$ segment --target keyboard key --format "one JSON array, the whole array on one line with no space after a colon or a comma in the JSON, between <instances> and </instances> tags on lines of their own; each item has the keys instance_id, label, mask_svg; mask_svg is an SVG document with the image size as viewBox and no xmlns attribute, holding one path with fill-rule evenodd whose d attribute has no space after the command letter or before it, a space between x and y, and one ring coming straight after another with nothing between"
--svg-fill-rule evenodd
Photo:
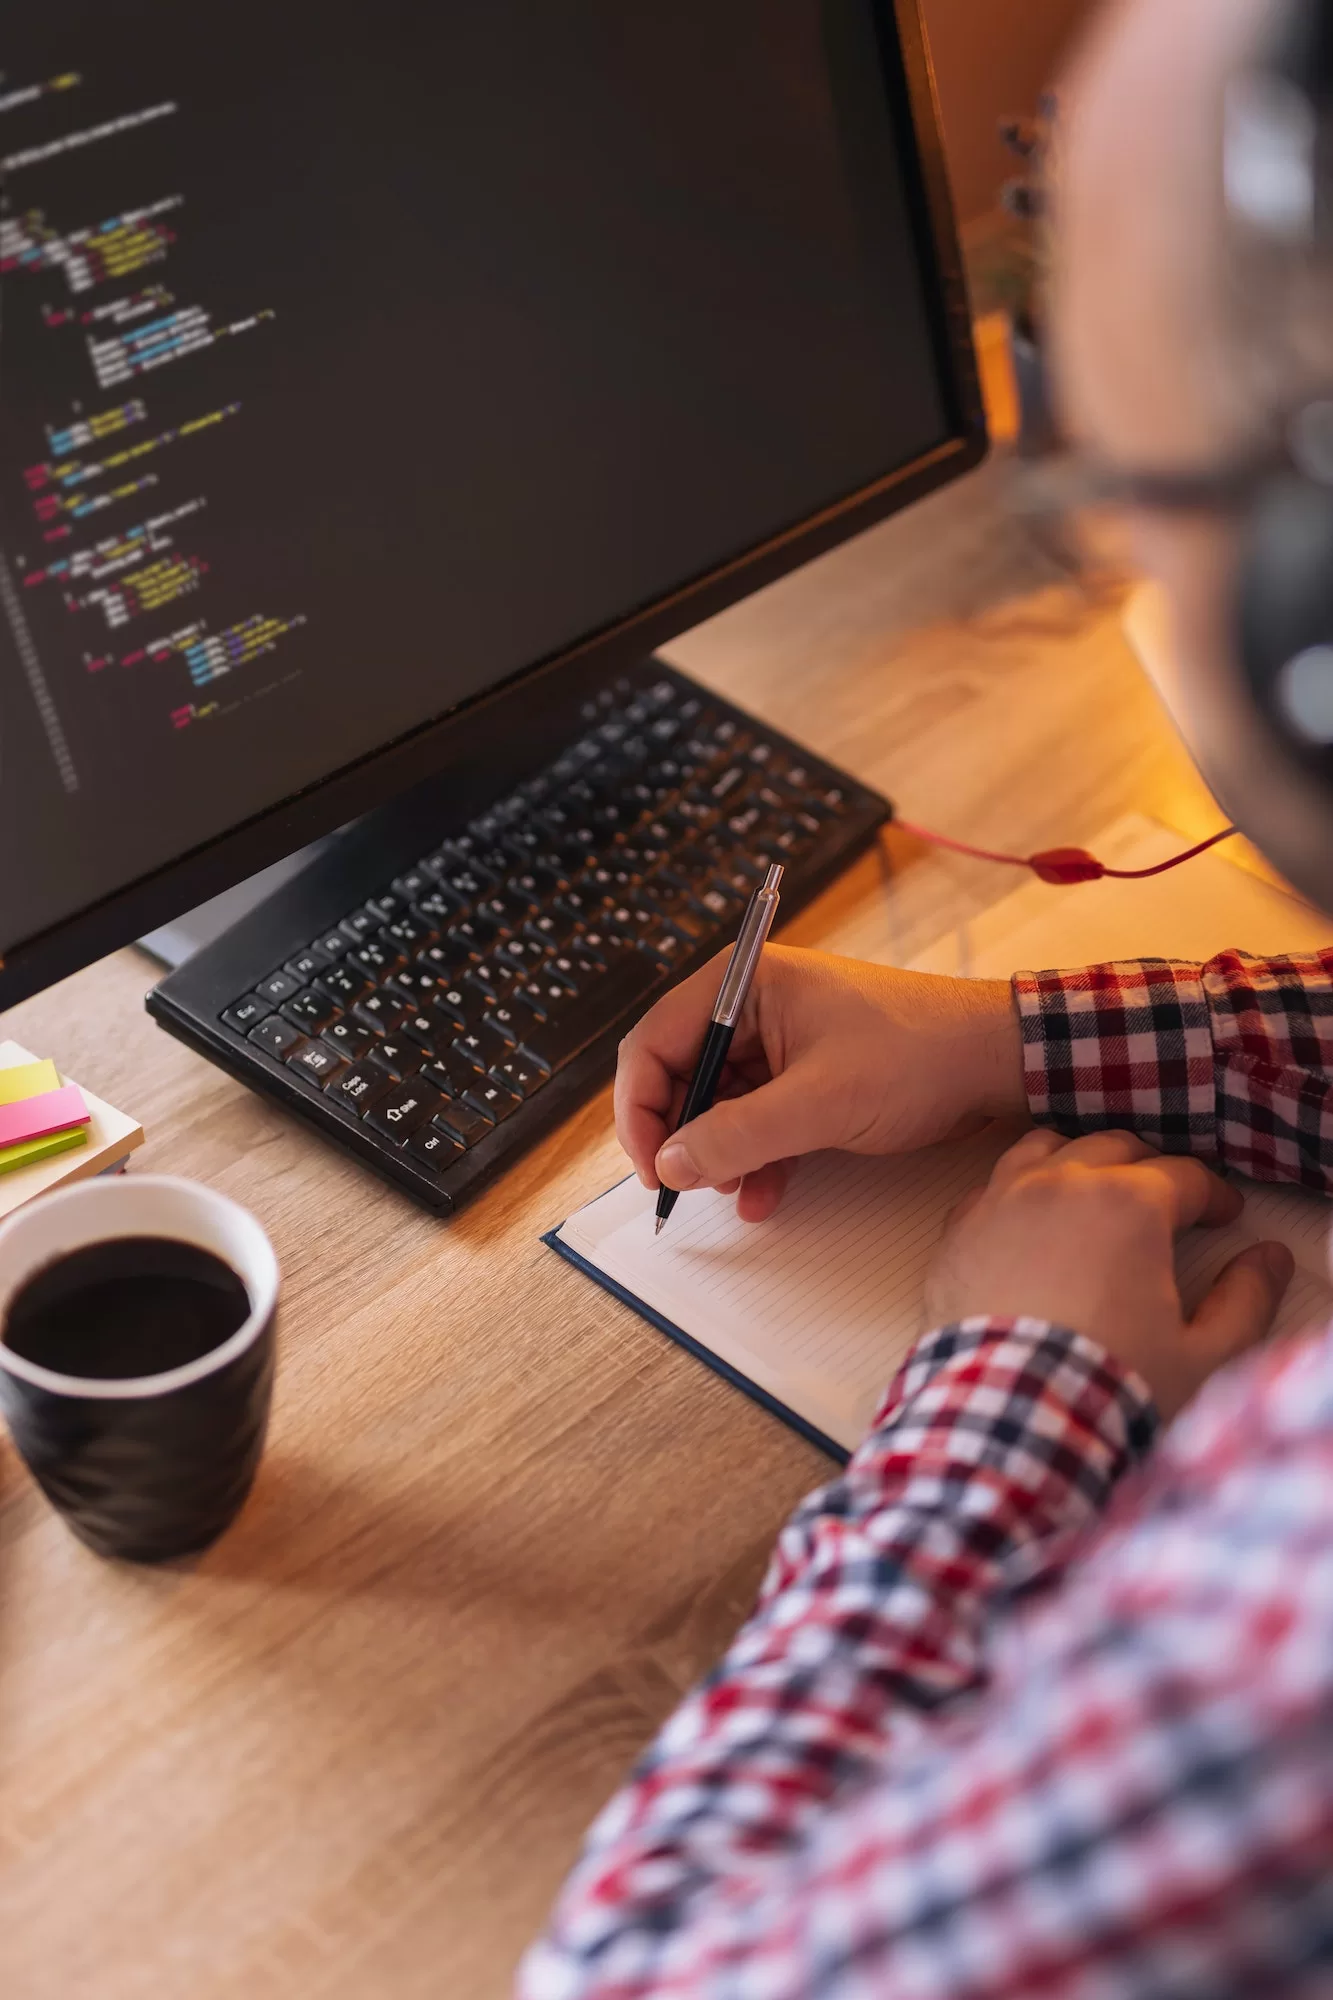
<instances>
[{"instance_id":1,"label":"keyboard key","mask_svg":"<svg viewBox=\"0 0 1333 2000\"><path fill-rule=\"evenodd\" d=\"M474 1064L462 1058L451 1048L445 1048L424 1065L419 1073L422 1081L441 1091L447 1098L460 1098L475 1080L478 1072Z\"/></svg>"},{"instance_id":2,"label":"keyboard key","mask_svg":"<svg viewBox=\"0 0 1333 2000\"><path fill-rule=\"evenodd\" d=\"M406 871L401 875L394 879L392 886L395 893L407 904L412 904L422 896L430 892L434 885L433 877L424 868L418 867Z\"/></svg>"},{"instance_id":3,"label":"keyboard key","mask_svg":"<svg viewBox=\"0 0 1333 2000\"><path fill-rule=\"evenodd\" d=\"M664 927L657 934L640 939L637 949L666 971L685 962L690 948L678 934Z\"/></svg>"},{"instance_id":4,"label":"keyboard key","mask_svg":"<svg viewBox=\"0 0 1333 2000\"><path fill-rule=\"evenodd\" d=\"M577 926L574 919L564 913L550 909L539 912L525 927L525 934L544 949L562 947L576 934Z\"/></svg>"},{"instance_id":5,"label":"keyboard key","mask_svg":"<svg viewBox=\"0 0 1333 2000\"><path fill-rule=\"evenodd\" d=\"M345 1066L344 1060L321 1041L313 1041L287 1057L288 1066L316 1083L324 1084L341 1074Z\"/></svg>"},{"instance_id":6,"label":"keyboard key","mask_svg":"<svg viewBox=\"0 0 1333 2000\"><path fill-rule=\"evenodd\" d=\"M451 933L426 948L420 955L420 962L441 973L447 978L461 971L476 960L479 956L465 939L458 938Z\"/></svg>"},{"instance_id":7,"label":"keyboard key","mask_svg":"<svg viewBox=\"0 0 1333 2000\"><path fill-rule=\"evenodd\" d=\"M278 970L258 982L255 990L260 996L275 1006L292 997L301 990L301 982L286 970Z\"/></svg>"},{"instance_id":8,"label":"keyboard key","mask_svg":"<svg viewBox=\"0 0 1333 2000\"><path fill-rule=\"evenodd\" d=\"M367 992L371 983L364 974L348 964L340 963L327 967L318 974L315 982L316 990L328 994L341 1008L348 1008Z\"/></svg>"},{"instance_id":9,"label":"keyboard key","mask_svg":"<svg viewBox=\"0 0 1333 2000\"><path fill-rule=\"evenodd\" d=\"M464 1146L451 1134L433 1123L416 1130L408 1140L407 1152L438 1172L443 1172L464 1156Z\"/></svg>"},{"instance_id":10,"label":"keyboard key","mask_svg":"<svg viewBox=\"0 0 1333 2000\"><path fill-rule=\"evenodd\" d=\"M492 1080L499 1083L520 1099L526 1099L547 1080L545 1070L520 1053L516 1052L493 1066L490 1073Z\"/></svg>"},{"instance_id":11,"label":"keyboard key","mask_svg":"<svg viewBox=\"0 0 1333 2000\"><path fill-rule=\"evenodd\" d=\"M577 996L563 982L541 978L522 982L516 996L540 1020L547 1020L564 1011L575 1001Z\"/></svg>"},{"instance_id":12,"label":"keyboard key","mask_svg":"<svg viewBox=\"0 0 1333 2000\"><path fill-rule=\"evenodd\" d=\"M499 927L488 919L478 915L462 919L450 928L449 936L465 943L475 953L482 957L488 951L499 934Z\"/></svg>"},{"instance_id":13,"label":"keyboard key","mask_svg":"<svg viewBox=\"0 0 1333 2000\"><path fill-rule=\"evenodd\" d=\"M314 1034L330 1022L338 1011L333 1002L325 995L312 988L307 988L285 1002L281 1010L287 1019L293 1022L307 1033Z\"/></svg>"},{"instance_id":14,"label":"keyboard key","mask_svg":"<svg viewBox=\"0 0 1333 2000\"><path fill-rule=\"evenodd\" d=\"M510 1044L516 1044L520 1039L520 1029L530 1017L525 1009L522 1015L512 1006L498 1004L487 1010L483 1018L484 1025L489 1026Z\"/></svg>"},{"instance_id":15,"label":"keyboard key","mask_svg":"<svg viewBox=\"0 0 1333 2000\"><path fill-rule=\"evenodd\" d=\"M297 1028L277 1015L271 1015L249 1030L247 1040L275 1056L284 1057L300 1045L305 1038Z\"/></svg>"},{"instance_id":16,"label":"keyboard key","mask_svg":"<svg viewBox=\"0 0 1333 2000\"><path fill-rule=\"evenodd\" d=\"M378 918L381 926L406 913L407 904L405 898L393 893L387 892L367 900L366 910L375 914Z\"/></svg>"},{"instance_id":17,"label":"keyboard key","mask_svg":"<svg viewBox=\"0 0 1333 2000\"><path fill-rule=\"evenodd\" d=\"M543 865L536 865L525 869L513 878L513 886L529 900L531 906L538 906L565 887L566 879L562 874Z\"/></svg>"},{"instance_id":18,"label":"keyboard key","mask_svg":"<svg viewBox=\"0 0 1333 2000\"><path fill-rule=\"evenodd\" d=\"M439 976L433 968L418 965L403 968L388 979L383 989L385 993L400 998L407 1007L421 1008L428 1004L440 986Z\"/></svg>"},{"instance_id":19,"label":"keyboard key","mask_svg":"<svg viewBox=\"0 0 1333 2000\"><path fill-rule=\"evenodd\" d=\"M419 1047L426 1056L433 1055L437 1046L447 1046L454 1032L453 1026L439 1019L432 1013L414 1012L408 1014L400 1026L397 1038L411 1042Z\"/></svg>"},{"instance_id":20,"label":"keyboard key","mask_svg":"<svg viewBox=\"0 0 1333 2000\"><path fill-rule=\"evenodd\" d=\"M332 1023L323 1030L321 1038L329 1047L335 1050L348 1061L357 1062L374 1043L375 1037L370 1031L350 1020L343 1019Z\"/></svg>"},{"instance_id":21,"label":"keyboard key","mask_svg":"<svg viewBox=\"0 0 1333 2000\"><path fill-rule=\"evenodd\" d=\"M435 934L434 928L406 914L389 922L384 929L384 936L411 956L431 941Z\"/></svg>"},{"instance_id":22,"label":"keyboard key","mask_svg":"<svg viewBox=\"0 0 1333 2000\"><path fill-rule=\"evenodd\" d=\"M745 787L748 777L746 770L739 764L731 764L711 775L706 786L708 800L715 806L721 806L730 798Z\"/></svg>"},{"instance_id":23,"label":"keyboard key","mask_svg":"<svg viewBox=\"0 0 1333 2000\"><path fill-rule=\"evenodd\" d=\"M425 1059L425 1052L416 1042L396 1034L373 1043L366 1060L377 1066L393 1081L400 1081L419 1070Z\"/></svg>"},{"instance_id":24,"label":"keyboard key","mask_svg":"<svg viewBox=\"0 0 1333 2000\"><path fill-rule=\"evenodd\" d=\"M465 1061L471 1062L478 1070L487 1070L496 1062L504 1059L515 1044L515 1037L488 1022L481 1022L453 1040L452 1049Z\"/></svg>"},{"instance_id":25,"label":"keyboard key","mask_svg":"<svg viewBox=\"0 0 1333 2000\"><path fill-rule=\"evenodd\" d=\"M380 927L382 920L376 911L366 908L352 912L342 920L340 927L349 942L354 944L373 935Z\"/></svg>"},{"instance_id":26,"label":"keyboard key","mask_svg":"<svg viewBox=\"0 0 1333 2000\"><path fill-rule=\"evenodd\" d=\"M442 1106L444 1101L439 1093L416 1078L396 1086L366 1113L366 1123L399 1145L403 1145L418 1128L428 1122Z\"/></svg>"},{"instance_id":27,"label":"keyboard key","mask_svg":"<svg viewBox=\"0 0 1333 2000\"><path fill-rule=\"evenodd\" d=\"M348 938L339 929L334 929L314 941L314 947L322 951L330 962L340 957L348 948Z\"/></svg>"},{"instance_id":28,"label":"keyboard key","mask_svg":"<svg viewBox=\"0 0 1333 2000\"><path fill-rule=\"evenodd\" d=\"M272 1003L256 994L247 994L224 1011L221 1017L222 1021L241 1034L247 1034L250 1029L273 1012Z\"/></svg>"},{"instance_id":29,"label":"keyboard key","mask_svg":"<svg viewBox=\"0 0 1333 2000\"><path fill-rule=\"evenodd\" d=\"M454 921L465 905L457 898L440 886L434 886L412 904L412 915L436 932L446 927Z\"/></svg>"},{"instance_id":30,"label":"keyboard key","mask_svg":"<svg viewBox=\"0 0 1333 2000\"><path fill-rule=\"evenodd\" d=\"M330 964L329 956L319 947L310 947L285 962L285 969L303 984L310 982L318 972Z\"/></svg>"},{"instance_id":31,"label":"keyboard key","mask_svg":"<svg viewBox=\"0 0 1333 2000\"><path fill-rule=\"evenodd\" d=\"M477 907L477 913L488 918L496 925L498 930L506 931L523 922L536 906L536 900L515 889L511 884L506 884L500 891L482 900Z\"/></svg>"},{"instance_id":32,"label":"keyboard key","mask_svg":"<svg viewBox=\"0 0 1333 2000\"><path fill-rule=\"evenodd\" d=\"M713 884L699 893L698 900L705 911L719 924L726 923L743 908L746 898L739 896L729 887Z\"/></svg>"},{"instance_id":33,"label":"keyboard key","mask_svg":"<svg viewBox=\"0 0 1333 2000\"><path fill-rule=\"evenodd\" d=\"M375 937L367 938L349 951L348 962L372 980L382 979L405 963L405 953L382 934Z\"/></svg>"},{"instance_id":34,"label":"keyboard key","mask_svg":"<svg viewBox=\"0 0 1333 2000\"><path fill-rule=\"evenodd\" d=\"M567 951L558 955L549 962L557 973L581 990L591 981L600 978L605 969L603 960L584 947L582 941L576 940Z\"/></svg>"},{"instance_id":35,"label":"keyboard key","mask_svg":"<svg viewBox=\"0 0 1333 2000\"><path fill-rule=\"evenodd\" d=\"M382 993L372 992L353 1007L353 1017L378 1034L388 1034L395 1030L406 1010L403 1003Z\"/></svg>"},{"instance_id":36,"label":"keyboard key","mask_svg":"<svg viewBox=\"0 0 1333 2000\"><path fill-rule=\"evenodd\" d=\"M327 1093L330 1098L362 1113L391 1090L396 1082L383 1069L374 1064L362 1061L344 1070L327 1086Z\"/></svg>"},{"instance_id":37,"label":"keyboard key","mask_svg":"<svg viewBox=\"0 0 1333 2000\"><path fill-rule=\"evenodd\" d=\"M431 1012L444 1022L448 1023L454 1032L464 1032L483 1000L481 995L468 993L459 985L439 985L436 990L431 1005Z\"/></svg>"},{"instance_id":38,"label":"keyboard key","mask_svg":"<svg viewBox=\"0 0 1333 2000\"><path fill-rule=\"evenodd\" d=\"M498 949L495 957L517 967L521 973L535 973L547 957L547 946L530 936L507 939Z\"/></svg>"},{"instance_id":39,"label":"keyboard key","mask_svg":"<svg viewBox=\"0 0 1333 2000\"><path fill-rule=\"evenodd\" d=\"M434 1122L434 1127L455 1136L462 1146L470 1147L494 1129L493 1121L464 1101L461 1096L446 1101ZM477 1081L474 1074L470 1081Z\"/></svg>"},{"instance_id":40,"label":"keyboard key","mask_svg":"<svg viewBox=\"0 0 1333 2000\"><path fill-rule=\"evenodd\" d=\"M465 989L474 990L487 1001L494 1001L513 994L522 978L522 968L498 954L493 958L470 968L464 980Z\"/></svg>"},{"instance_id":41,"label":"keyboard key","mask_svg":"<svg viewBox=\"0 0 1333 2000\"><path fill-rule=\"evenodd\" d=\"M503 1086L485 1078L479 1078L477 1082L466 1094L464 1101L496 1124L500 1122L520 1107L521 1099Z\"/></svg>"},{"instance_id":42,"label":"keyboard key","mask_svg":"<svg viewBox=\"0 0 1333 2000\"><path fill-rule=\"evenodd\" d=\"M458 899L460 906L468 906L484 897L493 885L490 877L473 864L460 863L440 873L439 881Z\"/></svg>"}]
</instances>

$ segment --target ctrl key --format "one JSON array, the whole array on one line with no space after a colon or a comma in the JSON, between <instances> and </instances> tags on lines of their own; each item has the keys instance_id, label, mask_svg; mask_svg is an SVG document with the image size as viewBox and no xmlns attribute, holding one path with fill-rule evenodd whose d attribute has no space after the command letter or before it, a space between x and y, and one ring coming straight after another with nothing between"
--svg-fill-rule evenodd
<instances>
[{"instance_id":1,"label":"ctrl key","mask_svg":"<svg viewBox=\"0 0 1333 2000\"><path fill-rule=\"evenodd\" d=\"M450 1134L445 1132L436 1123L416 1131L409 1139L407 1149L411 1155L437 1172L443 1172L464 1155L464 1147Z\"/></svg>"}]
</instances>

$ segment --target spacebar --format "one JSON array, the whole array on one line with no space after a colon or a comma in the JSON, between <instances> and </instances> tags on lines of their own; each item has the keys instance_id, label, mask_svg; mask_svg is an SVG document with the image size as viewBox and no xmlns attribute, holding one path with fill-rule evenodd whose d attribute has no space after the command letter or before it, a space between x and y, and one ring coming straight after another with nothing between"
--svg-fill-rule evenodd
<instances>
[{"instance_id":1,"label":"spacebar","mask_svg":"<svg viewBox=\"0 0 1333 2000\"><path fill-rule=\"evenodd\" d=\"M556 1070L598 1038L611 1024L663 982L664 977L651 962L634 953L636 963L612 970L590 985L562 1017L535 1024L522 1037L523 1050L549 1071Z\"/></svg>"}]
</instances>

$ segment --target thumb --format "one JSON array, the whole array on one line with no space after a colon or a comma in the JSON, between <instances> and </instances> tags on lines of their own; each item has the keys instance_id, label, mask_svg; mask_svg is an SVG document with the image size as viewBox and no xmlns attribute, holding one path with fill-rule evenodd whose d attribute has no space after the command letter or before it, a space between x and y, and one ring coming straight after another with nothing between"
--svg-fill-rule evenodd
<instances>
[{"instance_id":1,"label":"thumb","mask_svg":"<svg viewBox=\"0 0 1333 2000\"><path fill-rule=\"evenodd\" d=\"M1294 1258L1281 1243L1267 1242L1250 1246L1227 1265L1193 1316L1192 1326L1207 1351L1210 1366L1216 1366L1260 1342L1267 1335L1294 1270Z\"/></svg>"},{"instance_id":2,"label":"thumb","mask_svg":"<svg viewBox=\"0 0 1333 2000\"><path fill-rule=\"evenodd\" d=\"M665 1142L656 1157L656 1172L664 1185L679 1190L721 1185L773 1163L817 1148L829 1142L820 1129L821 1093L801 1077L798 1065L751 1092L720 1101Z\"/></svg>"}]
</instances>

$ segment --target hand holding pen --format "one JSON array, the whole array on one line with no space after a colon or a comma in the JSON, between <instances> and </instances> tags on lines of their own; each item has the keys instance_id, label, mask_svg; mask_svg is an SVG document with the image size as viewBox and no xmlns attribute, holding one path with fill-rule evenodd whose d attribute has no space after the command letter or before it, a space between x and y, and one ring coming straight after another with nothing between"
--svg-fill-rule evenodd
<instances>
[{"instance_id":1,"label":"hand holding pen","mask_svg":"<svg viewBox=\"0 0 1333 2000\"><path fill-rule=\"evenodd\" d=\"M734 1035L778 907L783 865L774 863L749 904L724 974L705 1038L683 1104L677 1131L712 1107ZM661 1186L656 1205L655 1235L660 1233L678 1198L678 1191Z\"/></svg>"}]
</instances>

